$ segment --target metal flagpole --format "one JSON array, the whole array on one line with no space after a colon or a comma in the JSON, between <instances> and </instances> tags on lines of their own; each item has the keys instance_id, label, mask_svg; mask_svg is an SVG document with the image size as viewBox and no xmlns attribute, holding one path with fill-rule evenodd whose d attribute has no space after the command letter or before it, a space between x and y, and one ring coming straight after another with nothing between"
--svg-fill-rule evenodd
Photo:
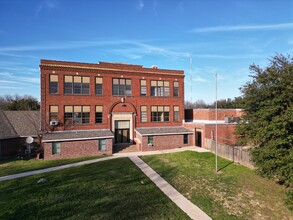
<instances>
[{"instance_id":1,"label":"metal flagpole","mask_svg":"<svg viewBox=\"0 0 293 220\"><path fill-rule=\"evenodd\" d=\"M192 105L192 71L193 73L192 64L192 56L190 53L190 101Z\"/></svg>"},{"instance_id":2,"label":"metal flagpole","mask_svg":"<svg viewBox=\"0 0 293 220\"><path fill-rule=\"evenodd\" d=\"M217 98L218 100L217 94L218 96L217 92L218 88L217 87L217 72L215 76L216 78L216 99L215 108L216 118L215 116L216 120L216 135L215 133L216 137L216 147L215 152L216 158L215 158L216 174L218 171L218 160L217 155L218 157L217 153L218 155L218 109L217 100L218 102Z\"/></svg>"}]
</instances>

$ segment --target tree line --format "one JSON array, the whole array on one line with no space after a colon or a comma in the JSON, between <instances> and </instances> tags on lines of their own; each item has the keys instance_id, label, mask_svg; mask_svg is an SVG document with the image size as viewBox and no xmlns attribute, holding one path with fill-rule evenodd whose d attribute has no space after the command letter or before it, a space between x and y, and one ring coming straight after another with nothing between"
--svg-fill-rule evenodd
<instances>
[{"instance_id":1,"label":"tree line","mask_svg":"<svg viewBox=\"0 0 293 220\"><path fill-rule=\"evenodd\" d=\"M40 108L40 104L38 100L34 97L29 95L19 96L21 95L2 95L4 96L0 96L0 110L14 110L12 111L21 110L39 110Z\"/></svg>"},{"instance_id":2,"label":"tree line","mask_svg":"<svg viewBox=\"0 0 293 220\"><path fill-rule=\"evenodd\" d=\"M243 97L236 97L233 99L230 98L226 99L221 99L217 101L217 106L218 108L227 109L241 109L243 105L242 104ZM209 104L202 100L196 100L195 102L187 101L185 101L185 109L189 109L206 108L211 109L215 108L216 104L216 101L211 104Z\"/></svg>"}]
</instances>

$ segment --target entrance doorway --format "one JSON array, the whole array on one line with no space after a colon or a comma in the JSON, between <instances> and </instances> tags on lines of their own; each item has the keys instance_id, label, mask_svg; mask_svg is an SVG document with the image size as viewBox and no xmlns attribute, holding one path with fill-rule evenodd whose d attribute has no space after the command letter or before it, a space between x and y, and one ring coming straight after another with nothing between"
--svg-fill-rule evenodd
<instances>
[{"instance_id":1,"label":"entrance doorway","mask_svg":"<svg viewBox=\"0 0 293 220\"><path fill-rule=\"evenodd\" d=\"M202 147L202 132L198 131L196 131L196 146L201 147Z\"/></svg>"},{"instance_id":2,"label":"entrance doorway","mask_svg":"<svg viewBox=\"0 0 293 220\"><path fill-rule=\"evenodd\" d=\"M121 143L130 143L130 121L128 120L115 120L115 142L116 144Z\"/></svg>"}]
</instances>

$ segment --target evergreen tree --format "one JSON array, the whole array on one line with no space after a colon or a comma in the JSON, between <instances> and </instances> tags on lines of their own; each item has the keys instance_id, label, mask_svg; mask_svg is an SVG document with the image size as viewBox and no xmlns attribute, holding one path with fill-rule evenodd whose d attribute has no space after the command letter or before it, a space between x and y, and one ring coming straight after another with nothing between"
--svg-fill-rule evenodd
<instances>
[{"instance_id":1,"label":"evergreen tree","mask_svg":"<svg viewBox=\"0 0 293 220\"><path fill-rule=\"evenodd\" d=\"M269 64L264 70L256 65L251 65L250 70L255 74L251 76L254 79L250 82L248 82L240 89L243 94L242 106L244 110L243 122L237 126L237 132L242 143L247 143L253 146L251 153L251 158L257 169L257 172L263 176L273 179L281 184L285 184L288 187L292 189L288 190L287 204L292 208L293 201L289 198L292 198L293 176L293 108L292 104L293 100L293 60L290 56L286 57L282 55L277 55L270 60Z\"/></svg>"}]
</instances>

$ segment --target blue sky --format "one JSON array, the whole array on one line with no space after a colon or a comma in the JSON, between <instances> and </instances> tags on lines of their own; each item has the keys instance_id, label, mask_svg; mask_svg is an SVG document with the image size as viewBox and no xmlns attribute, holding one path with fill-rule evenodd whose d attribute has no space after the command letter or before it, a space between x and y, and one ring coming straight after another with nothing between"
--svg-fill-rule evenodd
<instances>
[{"instance_id":1,"label":"blue sky","mask_svg":"<svg viewBox=\"0 0 293 220\"><path fill-rule=\"evenodd\" d=\"M148 67L155 65L164 69L177 69L185 71L185 99L194 101L200 99L210 103L215 100L215 74L218 73L218 98L233 98L240 95L239 88L250 80L249 65L254 63L264 67L269 63L268 58L277 54L293 54L293 0L287 0L181 0L44 0L0 0L0 95L9 94L31 95L39 99L40 95L39 74L39 65L40 59L48 59L94 63L101 61L110 62L123 62L133 64L138 64ZM192 57L192 77L190 73L190 57Z\"/></svg>"}]
</instances>

